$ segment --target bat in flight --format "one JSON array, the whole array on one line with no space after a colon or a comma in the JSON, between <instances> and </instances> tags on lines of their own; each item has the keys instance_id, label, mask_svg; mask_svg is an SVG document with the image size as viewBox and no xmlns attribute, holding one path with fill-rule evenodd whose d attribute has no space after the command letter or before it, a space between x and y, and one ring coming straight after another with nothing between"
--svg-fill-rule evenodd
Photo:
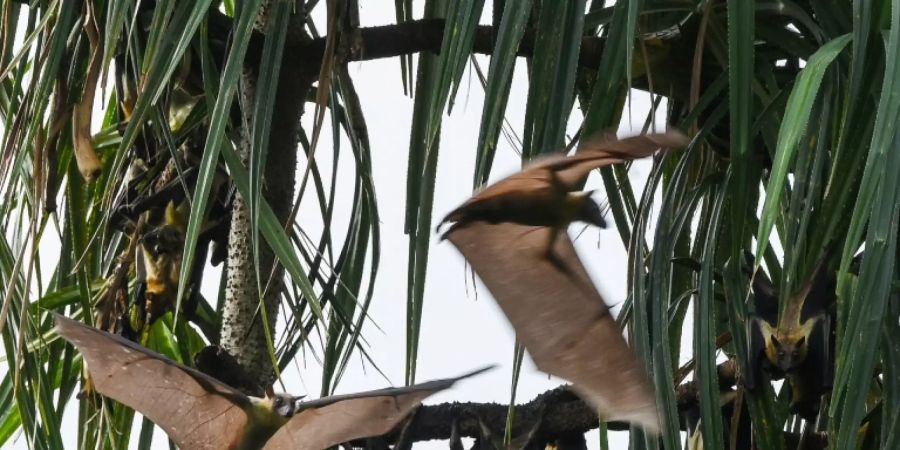
<instances>
[{"instance_id":1,"label":"bat in flight","mask_svg":"<svg viewBox=\"0 0 900 450\"><path fill-rule=\"evenodd\" d=\"M651 155L659 148L683 147L688 141L680 132L671 131L617 140L609 137L587 140L573 156L556 155L534 162L518 172L488 187L448 214L441 224L453 223L442 237L450 240L471 265L496 300L539 369L572 382L575 391L600 411L606 419L634 422L655 433L660 427L653 393L644 370L626 343L615 321L582 264L567 233L569 222L580 221L604 227L602 213L588 192L574 192L582 187L591 170L605 166Z\"/></svg>"},{"instance_id":2,"label":"bat in flight","mask_svg":"<svg viewBox=\"0 0 900 450\"><path fill-rule=\"evenodd\" d=\"M56 314L55 319L58 333L78 348L85 360L97 391L139 412L162 428L181 450L322 450L352 440L386 434L401 422L425 397L450 387L459 380L484 372L486 368L459 377L432 381L401 388L390 388L354 394L333 396L300 403L298 397L268 392L264 398L251 397L205 374L177 363L127 340Z\"/></svg>"}]
</instances>

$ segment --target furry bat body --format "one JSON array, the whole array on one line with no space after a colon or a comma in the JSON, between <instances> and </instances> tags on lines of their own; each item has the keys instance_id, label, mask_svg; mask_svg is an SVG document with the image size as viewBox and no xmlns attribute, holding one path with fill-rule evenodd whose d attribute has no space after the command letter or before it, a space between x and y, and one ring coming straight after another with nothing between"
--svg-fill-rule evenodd
<instances>
[{"instance_id":1,"label":"furry bat body","mask_svg":"<svg viewBox=\"0 0 900 450\"><path fill-rule=\"evenodd\" d=\"M684 146L687 138L676 132L617 139L588 140L574 156L557 155L539 161L483 190L448 215L443 222L454 222L444 235L461 252L490 291L511 323L518 337L540 370L572 381L576 392L601 411L605 418L635 422L652 431L658 431L659 423L654 396L644 370L627 345L616 323L585 270L567 234L567 225L573 221L582 221L600 226L605 225L599 209L587 193L578 192L591 170L631 159L649 156L659 148Z\"/></svg>"},{"instance_id":2,"label":"furry bat body","mask_svg":"<svg viewBox=\"0 0 900 450\"><path fill-rule=\"evenodd\" d=\"M455 378L433 381L402 388L391 388L355 394L334 396L306 402L298 402L299 397L268 393L265 398L251 397L205 374L177 363L117 336L93 328L56 314L57 332L78 348L87 364L97 391L139 412L162 428L182 450L286 450L291 449L320 450L353 440L387 433L403 420L423 399L485 369Z\"/></svg>"},{"instance_id":3,"label":"furry bat body","mask_svg":"<svg viewBox=\"0 0 900 450\"><path fill-rule=\"evenodd\" d=\"M818 414L820 397L831 390L834 373L834 326L835 278L822 264L810 280L796 292L781 301L777 300L779 296L766 276L759 271L754 280L755 316L748 321L750 370L745 379L745 386L752 390L765 380L764 375L774 379L787 378L791 388L791 410L807 419L813 419Z\"/></svg>"}]
</instances>

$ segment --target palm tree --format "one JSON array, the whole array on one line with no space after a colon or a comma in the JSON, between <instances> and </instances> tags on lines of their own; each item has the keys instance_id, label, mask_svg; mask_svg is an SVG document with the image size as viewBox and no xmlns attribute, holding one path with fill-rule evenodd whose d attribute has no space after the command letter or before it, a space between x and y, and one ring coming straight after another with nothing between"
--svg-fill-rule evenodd
<instances>
[{"instance_id":1,"label":"palm tree","mask_svg":"<svg viewBox=\"0 0 900 450\"><path fill-rule=\"evenodd\" d=\"M104 1L4 0L0 9L0 110L4 142L0 170L3 215L0 266L3 291L0 324L8 369L0 385L0 444L22 432L31 448L60 448L75 441L59 431L65 415L78 415L80 447L125 448L130 440L148 449L153 425L144 421L139 435L129 436L134 413L113 403L77 402L82 359L53 332L51 310L115 331L131 330L140 342L186 363L208 343L227 351L254 381L248 391L270 384L316 332L324 341L322 392L332 392L352 355L366 356L360 339L380 259L378 205L371 176L372 160L385 156L369 145L366 117L346 66L352 62L397 56L403 85L415 103L408 157L405 233L409 235L406 382L415 380L442 118L452 110L463 73L473 54L490 54L472 188L483 186L491 171L516 64L528 64L527 104L521 150L523 160L567 146L569 120L578 121L579 136L591 136L619 123L629 89L647 90L657 106L665 98L668 122L693 137L689 148L656 158L646 186L631 186L626 165L600 170L612 217L629 254L629 295L619 319L653 380L666 434L657 438L632 429L632 448L682 448L679 428L701 435L706 448L752 448L742 434L752 427L753 448L900 448L900 371L900 303L895 291L900 161L894 132L900 115L900 16L900 0L832 2L813 0L641 0L600 1L494 0L491 24L480 24L484 0L426 0L423 17L415 19L411 0L395 1L397 24L361 28L357 0ZM497 429L534 430L530 446L575 444L586 429L628 429L624 424L603 422L576 398L559 389L515 407L437 405L421 409L413 441L458 435L477 437L487 446L473 413ZM814 302L837 338L823 353L836 361L814 412L802 414L788 403L807 381L794 371L761 370L753 340L768 297L779 318L808 298L831 298L837 302ZM348 137L355 165L351 225L345 234L331 228L335 190L325 188L314 155L340 151L317 144L323 132ZM197 291L209 258L226 263L218 300L205 298ZM317 203L325 226L320 236L307 235L295 211L302 198ZM148 237L164 226L180 231L164 262L155 260ZM801 296L820 272L835 283ZM693 335L692 349L680 347L684 321ZM323 12L326 26L320 31L308 15ZM677 368L680 353L692 353L696 362ZM147 297L179 314L147 307ZM303 113L312 113L312 127L300 127ZM778 389L766 380L784 375L786 380ZM41 272L41 259L52 261L50 274ZM287 323L275 323L281 310L289 310ZM176 268L154 273L154 262ZM333 129L322 130L326 113ZM58 255L45 249L58 241Z\"/></svg>"}]
</instances>

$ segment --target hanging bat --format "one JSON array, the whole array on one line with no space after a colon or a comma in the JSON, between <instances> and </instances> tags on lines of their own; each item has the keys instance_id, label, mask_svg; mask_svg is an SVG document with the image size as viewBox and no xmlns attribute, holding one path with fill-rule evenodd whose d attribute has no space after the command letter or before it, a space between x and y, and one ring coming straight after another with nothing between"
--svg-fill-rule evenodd
<instances>
[{"instance_id":1,"label":"hanging bat","mask_svg":"<svg viewBox=\"0 0 900 450\"><path fill-rule=\"evenodd\" d=\"M176 207L175 201L169 201L160 217L155 217L152 210L145 213L143 217L151 227L148 231L140 236L135 255L137 283L137 292L129 308L126 319L121 321L125 325L122 330L125 337L144 344L150 327L161 316L174 309L177 303L177 295L181 272L186 229L189 216L189 203L182 197ZM181 309L187 319L198 323L202 328L205 324L199 322L200 318L196 315L200 299L197 288L201 282L210 243L224 230L227 234L228 221L218 220L206 223L198 238L198 242L187 290Z\"/></svg>"},{"instance_id":2,"label":"hanging bat","mask_svg":"<svg viewBox=\"0 0 900 450\"><path fill-rule=\"evenodd\" d=\"M572 382L577 393L601 411L605 418L635 422L654 432L658 430L659 422L653 394L644 370L627 345L607 307L585 270L567 234L567 226L572 220L605 226L600 209L587 193L574 191L581 188L591 170L631 159L649 156L658 149L684 146L686 138L676 131L617 140L606 138L587 141L574 156L555 155L526 166L523 170L488 187L447 215L442 223L454 222L442 237L449 239L468 261L497 301L539 369Z\"/></svg>"},{"instance_id":3,"label":"hanging bat","mask_svg":"<svg viewBox=\"0 0 900 450\"><path fill-rule=\"evenodd\" d=\"M175 306L180 276L185 233L187 221L187 202L183 202L177 208L173 202L169 202L159 223L142 235L139 239L135 257L138 286L135 299L128 312L128 320L123 321L124 325L123 334L128 338L145 344L149 327L160 317Z\"/></svg>"},{"instance_id":4,"label":"hanging bat","mask_svg":"<svg viewBox=\"0 0 900 450\"><path fill-rule=\"evenodd\" d=\"M61 336L76 346L83 356L97 391L139 412L162 428L181 450L216 450L223 449L246 450L322 450L344 442L388 433L399 423L425 398L452 385L459 380L484 372L486 368L459 377L432 381L403 388L391 388L355 394L333 396L307 402L299 402L299 397L268 392L264 398L251 397L205 374L182 365L120 337L90 327L59 315L55 315L56 329Z\"/></svg>"},{"instance_id":5,"label":"hanging bat","mask_svg":"<svg viewBox=\"0 0 900 450\"><path fill-rule=\"evenodd\" d=\"M779 294L762 271L756 274L753 285L755 309L754 316L748 321L750 369L744 384L750 390L756 389L764 374L773 379L787 378L791 389L791 411L807 419L813 419L818 414L820 397L832 388L834 369L834 338L833 329L836 280L833 274L824 268L827 264L823 261L809 280L799 289L783 301L779 301Z\"/></svg>"}]
</instances>

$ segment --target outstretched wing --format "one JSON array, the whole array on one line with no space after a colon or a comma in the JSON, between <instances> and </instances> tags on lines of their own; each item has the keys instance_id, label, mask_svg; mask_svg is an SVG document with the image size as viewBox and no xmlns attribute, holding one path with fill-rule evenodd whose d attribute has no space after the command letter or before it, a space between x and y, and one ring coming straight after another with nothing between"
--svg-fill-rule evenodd
<instances>
[{"instance_id":1,"label":"outstretched wing","mask_svg":"<svg viewBox=\"0 0 900 450\"><path fill-rule=\"evenodd\" d=\"M560 154L537 160L525 167L522 172L512 177L525 176L529 173L535 171L554 172L556 181L569 190L579 189L584 183L590 172L597 168L630 160L648 157L658 150L665 148L677 148L685 146L689 140L677 130L662 133L642 135L619 139L613 134L603 134L591 137L583 141L574 155L566 156Z\"/></svg>"},{"instance_id":2,"label":"outstretched wing","mask_svg":"<svg viewBox=\"0 0 900 450\"><path fill-rule=\"evenodd\" d=\"M265 446L263 450L321 450L352 440L386 434L396 426L425 398L437 392L448 388L461 379L473 376L490 368L485 368L459 377L432 381L401 388L391 388L355 394L327 397L299 405L303 409L277 431Z\"/></svg>"},{"instance_id":3,"label":"outstretched wing","mask_svg":"<svg viewBox=\"0 0 900 450\"><path fill-rule=\"evenodd\" d=\"M580 189L591 171L598 168L630 160L649 156L659 149L683 147L687 142L687 138L678 131L670 131L665 133L644 135L618 139L614 135L606 134L585 140L574 155L568 156L562 153L553 154L538 159L526 166L523 170L503 179L475 194L461 206L447 215L443 221L456 221L462 219L463 211L471 209L477 204L485 204L484 208L499 208L512 197L523 198L531 198L537 195L546 195L547 191L559 192Z\"/></svg>"},{"instance_id":4,"label":"outstretched wing","mask_svg":"<svg viewBox=\"0 0 900 450\"><path fill-rule=\"evenodd\" d=\"M553 232L552 228L527 226L511 223L489 224L485 222L476 222L452 231L447 236L469 262L497 301L537 366L543 371L571 381L579 394L603 413L606 418L636 422L651 430L658 430L658 417L653 394L643 369L627 345L601 297L584 269L567 234L562 233L556 240L551 254L548 258L547 245Z\"/></svg>"},{"instance_id":5,"label":"outstretched wing","mask_svg":"<svg viewBox=\"0 0 900 450\"><path fill-rule=\"evenodd\" d=\"M184 366L126 340L55 314L56 327L59 334L78 348L85 360L97 391L139 412L162 428L181 450L215 450L233 448L240 440L248 421L244 408L249 405L249 399L242 393L204 374Z\"/></svg>"}]
</instances>

